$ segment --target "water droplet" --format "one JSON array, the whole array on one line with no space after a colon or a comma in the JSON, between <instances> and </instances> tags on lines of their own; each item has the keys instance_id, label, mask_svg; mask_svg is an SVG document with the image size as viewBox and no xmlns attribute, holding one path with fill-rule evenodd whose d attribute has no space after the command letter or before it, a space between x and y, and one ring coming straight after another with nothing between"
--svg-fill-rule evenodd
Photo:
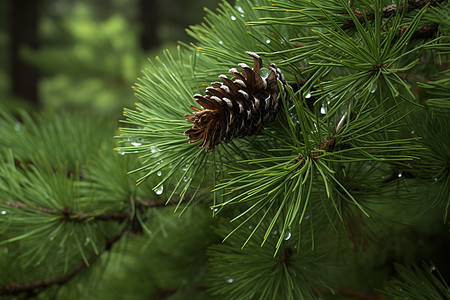
<instances>
[{"instance_id":1,"label":"water droplet","mask_svg":"<svg viewBox=\"0 0 450 300\"><path fill-rule=\"evenodd\" d=\"M435 178L432 179L435 181L439 180L435 177Z\"/></svg>"},{"instance_id":2,"label":"water droplet","mask_svg":"<svg viewBox=\"0 0 450 300\"><path fill-rule=\"evenodd\" d=\"M134 146L140 146L143 144L139 142L132 142L131 144Z\"/></svg>"},{"instance_id":3,"label":"water droplet","mask_svg":"<svg viewBox=\"0 0 450 300\"><path fill-rule=\"evenodd\" d=\"M308 215L303 218L305 219L309 219L310 217L310 215Z\"/></svg>"},{"instance_id":4,"label":"water droplet","mask_svg":"<svg viewBox=\"0 0 450 300\"><path fill-rule=\"evenodd\" d=\"M118 149L116 150L118 154L123 155L125 155L125 151L122 150L122 149Z\"/></svg>"},{"instance_id":5,"label":"water droplet","mask_svg":"<svg viewBox=\"0 0 450 300\"><path fill-rule=\"evenodd\" d=\"M160 149L156 146L151 146L150 149L152 153L155 153L160 151Z\"/></svg>"},{"instance_id":6,"label":"water droplet","mask_svg":"<svg viewBox=\"0 0 450 300\"><path fill-rule=\"evenodd\" d=\"M327 109L328 111L327 104L325 103L326 102L322 103L322 107L320 109L320 113L324 115L327 114Z\"/></svg>"},{"instance_id":7,"label":"water droplet","mask_svg":"<svg viewBox=\"0 0 450 300\"><path fill-rule=\"evenodd\" d=\"M159 170L156 174L158 175L156 176L161 176L162 174L161 170L160 172Z\"/></svg>"},{"instance_id":8,"label":"water droplet","mask_svg":"<svg viewBox=\"0 0 450 300\"><path fill-rule=\"evenodd\" d=\"M264 41L268 44L271 42L270 39L266 39L268 40Z\"/></svg>"},{"instance_id":9,"label":"water droplet","mask_svg":"<svg viewBox=\"0 0 450 300\"><path fill-rule=\"evenodd\" d=\"M242 7L240 6L236 6L236 8L240 13L244 14L244 11Z\"/></svg>"},{"instance_id":10,"label":"water droplet","mask_svg":"<svg viewBox=\"0 0 450 300\"><path fill-rule=\"evenodd\" d=\"M289 240L291 237L291 232L289 231L284 238L284 240Z\"/></svg>"},{"instance_id":11,"label":"water droplet","mask_svg":"<svg viewBox=\"0 0 450 300\"><path fill-rule=\"evenodd\" d=\"M309 91L305 96L306 99L309 99L311 97L311 93Z\"/></svg>"},{"instance_id":12,"label":"water droplet","mask_svg":"<svg viewBox=\"0 0 450 300\"><path fill-rule=\"evenodd\" d=\"M415 131L413 130L411 130L411 134L415 134Z\"/></svg>"},{"instance_id":13,"label":"water droplet","mask_svg":"<svg viewBox=\"0 0 450 300\"><path fill-rule=\"evenodd\" d=\"M159 187L155 189L155 193L158 195L161 195L163 191L163 185L160 185Z\"/></svg>"},{"instance_id":14,"label":"water droplet","mask_svg":"<svg viewBox=\"0 0 450 300\"><path fill-rule=\"evenodd\" d=\"M399 178L403 176L402 172L399 172L397 175Z\"/></svg>"},{"instance_id":15,"label":"water droplet","mask_svg":"<svg viewBox=\"0 0 450 300\"><path fill-rule=\"evenodd\" d=\"M7 211L1 211L2 216L3 215L6 215L7 213Z\"/></svg>"},{"instance_id":16,"label":"water droplet","mask_svg":"<svg viewBox=\"0 0 450 300\"><path fill-rule=\"evenodd\" d=\"M236 20L236 17L235 16L231 16L231 20L234 20L232 21Z\"/></svg>"},{"instance_id":17,"label":"water droplet","mask_svg":"<svg viewBox=\"0 0 450 300\"><path fill-rule=\"evenodd\" d=\"M184 171L188 171L187 170L189 166L187 165L181 169Z\"/></svg>"},{"instance_id":18,"label":"water droplet","mask_svg":"<svg viewBox=\"0 0 450 300\"><path fill-rule=\"evenodd\" d=\"M182 180L184 181L182 182L186 182L188 179L185 175Z\"/></svg>"},{"instance_id":19,"label":"water droplet","mask_svg":"<svg viewBox=\"0 0 450 300\"><path fill-rule=\"evenodd\" d=\"M214 212L217 212L219 210L216 208L214 208Z\"/></svg>"},{"instance_id":20,"label":"water droplet","mask_svg":"<svg viewBox=\"0 0 450 300\"><path fill-rule=\"evenodd\" d=\"M370 93L375 93L376 89L377 91L377 86L378 88L376 81L372 86L372 87L370 91Z\"/></svg>"},{"instance_id":21,"label":"water droplet","mask_svg":"<svg viewBox=\"0 0 450 300\"><path fill-rule=\"evenodd\" d=\"M275 229L273 232L273 235L277 235L278 233L277 229L276 231Z\"/></svg>"},{"instance_id":22,"label":"water droplet","mask_svg":"<svg viewBox=\"0 0 450 300\"><path fill-rule=\"evenodd\" d=\"M22 123L18 121L17 121L14 127L15 130L18 131L21 129Z\"/></svg>"},{"instance_id":23,"label":"water droplet","mask_svg":"<svg viewBox=\"0 0 450 300\"><path fill-rule=\"evenodd\" d=\"M54 240L54 237L50 237L49 240L52 241Z\"/></svg>"},{"instance_id":24,"label":"water droplet","mask_svg":"<svg viewBox=\"0 0 450 300\"><path fill-rule=\"evenodd\" d=\"M247 228L252 229L253 227L251 225Z\"/></svg>"},{"instance_id":25,"label":"water droplet","mask_svg":"<svg viewBox=\"0 0 450 300\"><path fill-rule=\"evenodd\" d=\"M263 67L264 68L261 68L259 73L261 77L265 79L266 78L270 75L271 71L267 68Z\"/></svg>"},{"instance_id":26,"label":"water droplet","mask_svg":"<svg viewBox=\"0 0 450 300\"><path fill-rule=\"evenodd\" d=\"M231 283L235 280L232 278L228 278L227 281L227 283Z\"/></svg>"},{"instance_id":27,"label":"water droplet","mask_svg":"<svg viewBox=\"0 0 450 300\"><path fill-rule=\"evenodd\" d=\"M223 40L222 42L220 39L219 44L223 44Z\"/></svg>"},{"instance_id":28,"label":"water droplet","mask_svg":"<svg viewBox=\"0 0 450 300\"><path fill-rule=\"evenodd\" d=\"M86 237L85 242L86 244L90 242L90 238L88 237Z\"/></svg>"},{"instance_id":29,"label":"water droplet","mask_svg":"<svg viewBox=\"0 0 450 300\"><path fill-rule=\"evenodd\" d=\"M429 271L432 272L436 270L437 269L433 266L430 266Z\"/></svg>"}]
</instances>

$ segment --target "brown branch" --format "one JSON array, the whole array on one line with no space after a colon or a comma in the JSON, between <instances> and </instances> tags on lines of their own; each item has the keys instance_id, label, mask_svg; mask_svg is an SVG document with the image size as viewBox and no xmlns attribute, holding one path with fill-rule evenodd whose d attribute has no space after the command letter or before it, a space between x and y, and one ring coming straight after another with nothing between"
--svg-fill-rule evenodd
<instances>
[{"instance_id":1,"label":"brown branch","mask_svg":"<svg viewBox=\"0 0 450 300\"><path fill-rule=\"evenodd\" d=\"M50 280L44 280L22 283L17 283L13 282L5 286L0 286L0 295L16 295L24 293L30 293L34 295L51 286L58 285L63 285L69 281L82 270L95 261L103 253L110 250L112 247L124 234L128 230L134 232L138 229L132 229L135 227L141 227L134 224L136 219L132 216L130 211L105 213L97 215L93 215L79 212L70 212L65 206L59 211L50 209L43 207L32 207L20 202L12 202L8 201L4 203L11 207L32 211L38 211L53 215L59 215L63 216L62 221L69 222L75 222L80 223L88 220L105 221L127 221L121 232L114 236L107 239L105 247L99 254L92 254L87 263L83 261L67 273L58 278ZM134 203L137 208L143 208L164 207L167 205L177 205L182 199L175 199L168 202L164 199L148 200L136 200L135 198Z\"/></svg>"},{"instance_id":2,"label":"brown branch","mask_svg":"<svg viewBox=\"0 0 450 300\"><path fill-rule=\"evenodd\" d=\"M424 7L428 3L440 2L443 0L407 0L407 12L411 11L415 9L420 9ZM395 14L399 11L403 10L403 6L398 6L398 8L396 4L392 4L382 8L382 17L387 18ZM364 15L362 12L352 8L352 10L359 23L363 23L367 20L373 20L376 16L373 14L368 14L367 11ZM350 20L340 27L343 29L347 29L351 28L355 26L354 20Z\"/></svg>"},{"instance_id":3,"label":"brown branch","mask_svg":"<svg viewBox=\"0 0 450 300\"><path fill-rule=\"evenodd\" d=\"M338 293L342 295L357 299L368 300L387 300L384 296L380 295L378 295L370 294L364 291L359 291L346 288L342 288L338 290Z\"/></svg>"},{"instance_id":4,"label":"brown branch","mask_svg":"<svg viewBox=\"0 0 450 300\"><path fill-rule=\"evenodd\" d=\"M37 211L52 215L58 216L62 216L61 220L68 222L81 222L94 220L97 221L124 221L128 219L131 215L131 211L117 212L112 212L95 215L83 212L71 212L67 207L63 207L58 210L53 210L48 208L37 206L29 206L23 203L19 202L14 202L8 201L4 203L8 206L29 211ZM164 207L170 205L175 205L179 203L182 199L174 199L168 202L164 199L160 199L136 200L135 198L134 203L136 207L149 208L160 207Z\"/></svg>"},{"instance_id":5,"label":"brown branch","mask_svg":"<svg viewBox=\"0 0 450 300\"><path fill-rule=\"evenodd\" d=\"M81 262L63 276L50 280L43 280L31 282L23 283L17 283L13 282L6 286L0 286L0 295L16 295L27 292L35 295L41 292L42 290L55 285L63 285L69 281L82 270L88 266L85 262ZM116 242L120 240L129 227L125 225L121 232L114 236L107 239L105 247L100 253L96 254L92 254L88 260L90 266L98 257L107 251L109 251Z\"/></svg>"},{"instance_id":6,"label":"brown branch","mask_svg":"<svg viewBox=\"0 0 450 300\"><path fill-rule=\"evenodd\" d=\"M185 287L183 286L175 286L177 287L172 287L164 289L157 289L152 300L161 300L176 293L180 291ZM199 290L205 290L209 287L201 283L199 283L196 285L196 289Z\"/></svg>"}]
</instances>

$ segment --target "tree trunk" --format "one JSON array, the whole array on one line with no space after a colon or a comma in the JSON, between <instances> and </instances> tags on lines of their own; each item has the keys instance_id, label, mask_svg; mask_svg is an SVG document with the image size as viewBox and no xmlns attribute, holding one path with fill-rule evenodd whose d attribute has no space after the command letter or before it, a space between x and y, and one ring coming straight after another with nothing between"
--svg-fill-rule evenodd
<instances>
[{"instance_id":1,"label":"tree trunk","mask_svg":"<svg viewBox=\"0 0 450 300\"><path fill-rule=\"evenodd\" d=\"M141 29L140 40L141 48L144 50L148 50L153 48L157 48L160 44L157 34L158 17L157 4L157 0L139 0L139 14Z\"/></svg>"},{"instance_id":2,"label":"tree trunk","mask_svg":"<svg viewBox=\"0 0 450 300\"><path fill-rule=\"evenodd\" d=\"M22 98L38 106L38 81L39 77L38 70L33 66L22 59L20 53L21 48L25 46L36 49L38 46L38 30L39 8L39 0L10 0L10 69L11 91L14 96Z\"/></svg>"}]
</instances>

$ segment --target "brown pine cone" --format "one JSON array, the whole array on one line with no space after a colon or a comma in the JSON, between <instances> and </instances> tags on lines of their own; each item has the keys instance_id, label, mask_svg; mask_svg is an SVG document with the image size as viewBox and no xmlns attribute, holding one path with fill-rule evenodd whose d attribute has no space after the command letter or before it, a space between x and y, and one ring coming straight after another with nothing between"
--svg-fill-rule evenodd
<instances>
[{"instance_id":1,"label":"brown pine cone","mask_svg":"<svg viewBox=\"0 0 450 300\"><path fill-rule=\"evenodd\" d=\"M205 96L197 94L193 96L202 107L201 109L191 105L194 110L193 115L185 115L185 119L194 125L183 133L189 137L189 143L200 141L199 147L206 147L207 152L213 151L215 146L223 141L229 142L233 139L255 134L274 118L278 110L280 97L278 82L284 87L286 84L284 76L275 64L271 64L267 71L268 77L261 76L262 60L258 55L252 52L245 52L253 58L253 69L243 63L238 65L243 69L240 73L235 67L228 71L236 76L230 79L223 75L218 76L222 82L214 82L207 88ZM282 92L286 95L284 88Z\"/></svg>"}]
</instances>

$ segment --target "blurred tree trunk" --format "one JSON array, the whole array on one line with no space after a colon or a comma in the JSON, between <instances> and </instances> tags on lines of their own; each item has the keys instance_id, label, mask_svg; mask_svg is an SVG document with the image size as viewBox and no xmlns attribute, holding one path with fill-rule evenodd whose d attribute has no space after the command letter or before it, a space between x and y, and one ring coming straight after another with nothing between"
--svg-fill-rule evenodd
<instances>
[{"instance_id":1,"label":"blurred tree trunk","mask_svg":"<svg viewBox=\"0 0 450 300\"><path fill-rule=\"evenodd\" d=\"M154 48L160 47L160 41L157 35L158 15L158 9L157 0L139 0L139 16L141 28L140 40L141 48L144 50L148 50Z\"/></svg>"},{"instance_id":2,"label":"blurred tree trunk","mask_svg":"<svg viewBox=\"0 0 450 300\"><path fill-rule=\"evenodd\" d=\"M30 47L36 49L38 46L38 30L39 8L39 0L10 0L10 67L11 91L13 95L27 100L36 105L38 104L38 88L37 88L39 76L38 71L35 67L21 59L20 55L20 51L23 46Z\"/></svg>"}]
</instances>

